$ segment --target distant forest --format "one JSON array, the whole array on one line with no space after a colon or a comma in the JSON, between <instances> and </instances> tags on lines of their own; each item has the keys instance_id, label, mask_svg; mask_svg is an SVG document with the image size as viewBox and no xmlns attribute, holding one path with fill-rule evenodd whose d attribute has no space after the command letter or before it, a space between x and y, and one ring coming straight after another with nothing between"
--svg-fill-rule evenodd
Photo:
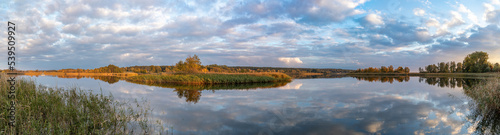
<instances>
[{"instance_id":1,"label":"distant forest","mask_svg":"<svg viewBox=\"0 0 500 135\"><path fill-rule=\"evenodd\" d=\"M226 73L244 73L267 72L277 72L294 74L307 73L322 73L326 74L347 73L353 70L335 69L325 69L303 68L291 68L269 67L249 67L235 66L231 67L231 66L213 64L211 65L201 66L201 72L205 72ZM156 66L150 65L152 66L134 66L121 68L125 71L140 73L150 73L171 72L169 73L176 72L184 72L175 66Z\"/></svg>"},{"instance_id":2,"label":"distant forest","mask_svg":"<svg viewBox=\"0 0 500 135\"><path fill-rule=\"evenodd\" d=\"M157 66L153 65L147 66L141 66L119 67L111 64L107 66L93 69L72 69L50 70L43 70L46 71L72 73L118 73L131 72L147 74L148 73L245 73L268 72L278 72L288 74L290 75L308 73L318 73L323 75L330 74L350 73L353 70L337 69L327 69L305 68L292 68L270 67L258 67L230 66L213 64L211 65L201 65L200 60L197 55L193 56L189 56L185 61L180 61L174 65L168 66Z\"/></svg>"},{"instance_id":3,"label":"distant forest","mask_svg":"<svg viewBox=\"0 0 500 135\"><path fill-rule=\"evenodd\" d=\"M422 73L475 73L496 72L500 72L500 64L498 63L493 64L490 62L488 62L489 55L485 52L479 51L474 52L468 55L464 58L463 62L460 62L456 63L455 61L447 62L441 62L436 64L432 64L424 67L425 68L419 68L419 72Z\"/></svg>"},{"instance_id":4,"label":"distant forest","mask_svg":"<svg viewBox=\"0 0 500 135\"><path fill-rule=\"evenodd\" d=\"M422 73L475 73L496 72L500 72L500 64L498 63L493 64L488 61L489 55L485 52L481 51L477 51L467 55L462 62L458 62L453 61L449 62L440 62L436 64L432 64L428 65L423 68L419 67L419 72ZM410 69L407 67L403 68L401 66L395 69L391 64L389 67L381 66L380 68L372 67L362 69L358 69L352 72L354 73L410 73Z\"/></svg>"},{"instance_id":5,"label":"distant forest","mask_svg":"<svg viewBox=\"0 0 500 135\"><path fill-rule=\"evenodd\" d=\"M391 65L387 67L385 66L381 66L380 68L372 67L367 68L363 69L358 69L352 73L409 73L410 71L411 70L407 67L404 68L400 66L398 68L394 69L395 68Z\"/></svg>"}]
</instances>

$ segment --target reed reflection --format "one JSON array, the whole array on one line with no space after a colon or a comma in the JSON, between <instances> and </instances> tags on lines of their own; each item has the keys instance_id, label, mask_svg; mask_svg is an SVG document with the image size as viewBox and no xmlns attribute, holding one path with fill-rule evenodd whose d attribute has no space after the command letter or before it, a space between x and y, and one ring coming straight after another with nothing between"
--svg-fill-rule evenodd
<instances>
[{"instance_id":1,"label":"reed reflection","mask_svg":"<svg viewBox=\"0 0 500 135\"><path fill-rule=\"evenodd\" d=\"M499 79L491 78L463 78L441 77L420 77L418 82L424 82L430 85L439 86L437 87L463 88L464 94L468 97L469 105L470 112L467 116L467 120L475 133L480 134L500 134L500 83Z\"/></svg>"},{"instance_id":2,"label":"reed reflection","mask_svg":"<svg viewBox=\"0 0 500 135\"><path fill-rule=\"evenodd\" d=\"M497 78L489 78L491 79L476 80L464 87L464 94L469 97L471 102L470 107L471 112L467 117L472 126L475 130L475 133L482 134L500 134L500 80Z\"/></svg>"}]
</instances>

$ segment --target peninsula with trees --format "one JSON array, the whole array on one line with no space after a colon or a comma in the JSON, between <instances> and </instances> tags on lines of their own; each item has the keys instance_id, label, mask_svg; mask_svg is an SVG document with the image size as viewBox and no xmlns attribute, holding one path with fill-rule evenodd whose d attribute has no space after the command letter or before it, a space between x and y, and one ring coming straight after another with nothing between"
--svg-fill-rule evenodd
<instances>
[{"instance_id":1,"label":"peninsula with trees","mask_svg":"<svg viewBox=\"0 0 500 135\"><path fill-rule=\"evenodd\" d=\"M209 65L202 65L200 58L196 55L187 57L183 62L182 60L170 66L158 66L154 65L146 66L141 66L119 67L112 64L106 66L93 69L71 69L49 70L38 70L16 71L17 74L35 76L42 76L46 75L51 76L56 76L66 78L79 78L88 77L96 79L107 76L112 77L119 77L124 80L137 83L150 83L196 84L231 84L254 83L276 82L289 81L293 78L305 78L309 77L313 78L317 77L322 78L344 77L346 72L347 74L353 70L335 69L296 68L266 67L248 67L219 65L215 64ZM113 78L113 82L117 82L117 80ZM5 73L10 71L1 71Z\"/></svg>"}]
</instances>

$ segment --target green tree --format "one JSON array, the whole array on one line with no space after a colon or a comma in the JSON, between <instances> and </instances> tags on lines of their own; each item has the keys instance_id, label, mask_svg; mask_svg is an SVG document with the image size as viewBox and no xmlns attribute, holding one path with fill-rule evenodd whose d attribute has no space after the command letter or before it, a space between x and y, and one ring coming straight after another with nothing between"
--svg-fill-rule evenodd
<instances>
[{"instance_id":1,"label":"green tree","mask_svg":"<svg viewBox=\"0 0 500 135\"><path fill-rule=\"evenodd\" d=\"M461 62L459 62L458 61L457 66L456 72L461 73L463 72L463 67Z\"/></svg>"},{"instance_id":2,"label":"green tree","mask_svg":"<svg viewBox=\"0 0 500 135\"><path fill-rule=\"evenodd\" d=\"M493 69L489 66L487 67L486 67L484 72L491 72L492 70Z\"/></svg>"},{"instance_id":3,"label":"green tree","mask_svg":"<svg viewBox=\"0 0 500 135\"><path fill-rule=\"evenodd\" d=\"M452 73L456 72L456 65L455 61L451 61L450 64L450 72Z\"/></svg>"},{"instance_id":4,"label":"green tree","mask_svg":"<svg viewBox=\"0 0 500 135\"><path fill-rule=\"evenodd\" d=\"M464 72L473 73L477 73L486 72L488 67L489 67L488 60L488 55L486 52L478 51L475 52L470 54L464 59L463 64Z\"/></svg>"},{"instance_id":5,"label":"green tree","mask_svg":"<svg viewBox=\"0 0 500 135\"><path fill-rule=\"evenodd\" d=\"M444 69L445 71L445 73L450 73L450 65L448 61L445 65Z\"/></svg>"},{"instance_id":6,"label":"green tree","mask_svg":"<svg viewBox=\"0 0 500 135\"><path fill-rule=\"evenodd\" d=\"M495 63L493 68L493 72L499 72L500 70L500 64L499 63Z\"/></svg>"},{"instance_id":7,"label":"green tree","mask_svg":"<svg viewBox=\"0 0 500 135\"><path fill-rule=\"evenodd\" d=\"M445 63L444 62L440 62L439 64L438 62L439 69L439 73L445 73L446 71L445 67Z\"/></svg>"},{"instance_id":8,"label":"green tree","mask_svg":"<svg viewBox=\"0 0 500 135\"><path fill-rule=\"evenodd\" d=\"M439 71L438 65L437 67L435 64L431 64L433 65L428 65L426 68L427 72L430 73L438 73Z\"/></svg>"}]
</instances>

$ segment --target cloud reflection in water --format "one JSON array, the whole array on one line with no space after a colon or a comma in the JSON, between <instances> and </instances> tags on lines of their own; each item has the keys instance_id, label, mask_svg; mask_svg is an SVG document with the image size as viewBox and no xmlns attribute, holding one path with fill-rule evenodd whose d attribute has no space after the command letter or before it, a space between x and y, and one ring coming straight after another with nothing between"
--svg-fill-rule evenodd
<instances>
[{"instance_id":1,"label":"cloud reflection in water","mask_svg":"<svg viewBox=\"0 0 500 135\"><path fill-rule=\"evenodd\" d=\"M201 96L196 104L186 102L184 98L178 98L178 93L172 88L165 88L154 86L147 86L120 81L112 84L101 84L102 89L106 92L111 92L116 99L125 99L145 97L150 101L153 108L155 117L173 128L175 134L310 134L421 134L469 134L463 119L468 112L466 101L462 100L465 96L460 88L435 87L424 83L419 83L419 78L410 79L403 78L403 82L396 81L389 83L361 81L351 78L323 79L297 79L283 87L248 90L229 90L199 91ZM78 79L78 84L83 84L92 89L96 90L97 80L87 79ZM55 82L45 81L38 81L43 84L52 84Z\"/></svg>"}]
</instances>

